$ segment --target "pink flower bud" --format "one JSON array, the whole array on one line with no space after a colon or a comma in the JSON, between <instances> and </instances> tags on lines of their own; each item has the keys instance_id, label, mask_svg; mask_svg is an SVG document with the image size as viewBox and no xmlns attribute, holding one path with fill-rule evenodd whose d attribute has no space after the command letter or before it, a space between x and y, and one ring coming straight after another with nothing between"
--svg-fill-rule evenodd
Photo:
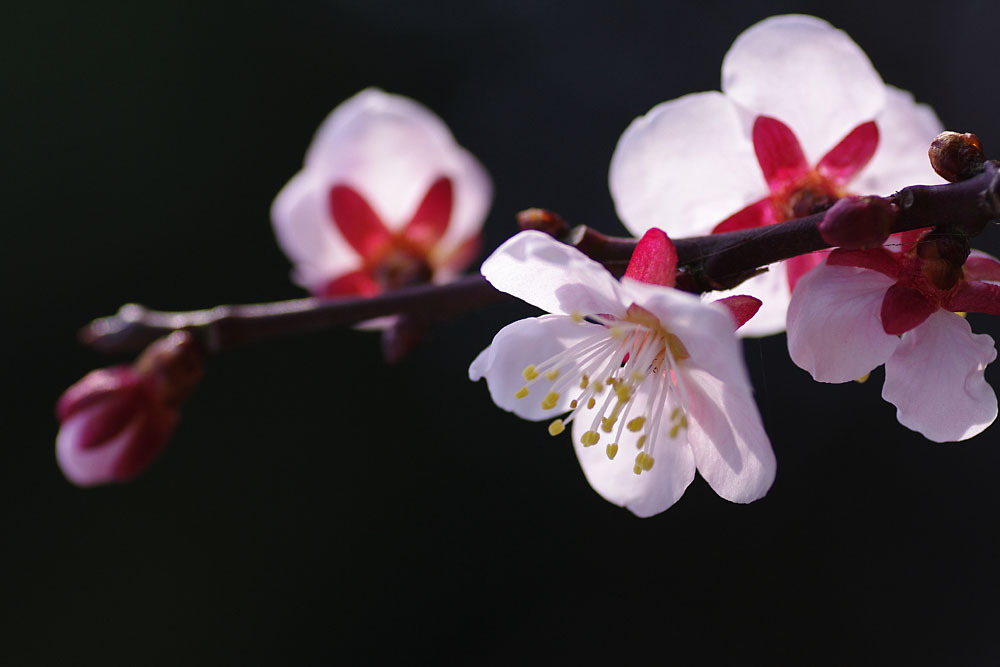
<instances>
[{"instance_id":1,"label":"pink flower bud","mask_svg":"<svg viewBox=\"0 0 1000 667\"><path fill-rule=\"evenodd\" d=\"M93 371L66 390L57 403L56 415L62 424L56 439L56 460L68 480L82 487L129 480L143 470L163 448L171 434L179 416L179 406L201 377L200 352L189 332L175 332L169 336L150 345L133 366L123 365Z\"/></svg>"},{"instance_id":2,"label":"pink flower bud","mask_svg":"<svg viewBox=\"0 0 1000 667\"><path fill-rule=\"evenodd\" d=\"M868 249L881 246L889 236L898 211L896 207L881 197L850 197L839 200L826 212L818 227L821 236L829 245L851 249Z\"/></svg>"}]
</instances>

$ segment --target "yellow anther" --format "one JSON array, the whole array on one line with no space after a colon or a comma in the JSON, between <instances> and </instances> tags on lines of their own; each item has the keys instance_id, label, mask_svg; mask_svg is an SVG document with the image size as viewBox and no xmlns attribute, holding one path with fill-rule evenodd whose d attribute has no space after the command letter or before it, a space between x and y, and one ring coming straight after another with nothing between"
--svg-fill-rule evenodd
<instances>
[{"instance_id":1,"label":"yellow anther","mask_svg":"<svg viewBox=\"0 0 1000 667\"><path fill-rule=\"evenodd\" d=\"M556 369L545 372L545 376L548 380L553 381L559 376L559 371L560 370Z\"/></svg>"},{"instance_id":2,"label":"yellow anther","mask_svg":"<svg viewBox=\"0 0 1000 667\"><path fill-rule=\"evenodd\" d=\"M594 445L598 443L600 436L596 431L588 430L582 435L581 439L581 443L586 447Z\"/></svg>"},{"instance_id":3,"label":"yellow anther","mask_svg":"<svg viewBox=\"0 0 1000 667\"><path fill-rule=\"evenodd\" d=\"M626 386L622 384L618 384L615 388L618 398L621 403L626 403L630 400L631 396L631 390Z\"/></svg>"},{"instance_id":4,"label":"yellow anther","mask_svg":"<svg viewBox=\"0 0 1000 667\"><path fill-rule=\"evenodd\" d=\"M869 378L871 373L867 373L862 376L856 379L855 381L860 384L864 384Z\"/></svg>"},{"instance_id":5,"label":"yellow anther","mask_svg":"<svg viewBox=\"0 0 1000 667\"><path fill-rule=\"evenodd\" d=\"M555 436L561 434L565 429L565 425L561 419L555 419L548 427L548 431L551 436Z\"/></svg>"},{"instance_id":6,"label":"yellow anther","mask_svg":"<svg viewBox=\"0 0 1000 667\"><path fill-rule=\"evenodd\" d=\"M578 403L579 402L575 399L570 402L570 407L571 409L575 409L577 407Z\"/></svg>"},{"instance_id":7,"label":"yellow anther","mask_svg":"<svg viewBox=\"0 0 1000 667\"><path fill-rule=\"evenodd\" d=\"M613 460L617 453L619 448L617 443L612 443L607 446L606 451L608 458Z\"/></svg>"},{"instance_id":8,"label":"yellow anther","mask_svg":"<svg viewBox=\"0 0 1000 667\"><path fill-rule=\"evenodd\" d=\"M636 382L640 382L645 379L645 375L639 370L634 370L631 375L632 379Z\"/></svg>"},{"instance_id":9,"label":"yellow anther","mask_svg":"<svg viewBox=\"0 0 1000 667\"><path fill-rule=\"evenodd\" d=\"M584 374L581 379L580 385L579 385L581 389L586 389L589 383L589 379L587 375L585 374Z\"/></svg>"},{"instance_id":10,"label":"yellow anther","mask_svg":"<svg viewBox=\"0 0 1000 667\"><path fill-rule=\"evenodd\" d=\"M606 433L610 433L616 421L616 418L602 418L601 422L601 426L602 430Z\"/></svg>"},{"instance_id":11,"label":"yellow anther","mask_svg":"<svg viewBox=\"0 0 1000 667\"><path fill-rule=\"evenodd\" d=\"M634 465L633 469L633 473L637 475L640 475L643 469L640 465Z\"/></svg>"},{"instance_id":12,"label":"yellow anther","mask_svg":"<svg viewBox=\"0 0 1000 667\"><path fill-rule=\"evenodd\" d=\"M670 415L670 420L673 421L677 419L677 417L681 414L681 410L680 407L674 407Z\"/></svg>"},{"instance_id":13,"label":"yellow anther","mask_svg":"<svg viewBox=\"0 0 1000 667\"><path fill-rule=\"evenodd\" d=\"M605 380L605 384L611 386L611 385L615 385L617 381L614 377L609 377Z\"/></svg>"},{"instance_id":14,"label":"yellow anther","mask_svg":"<svg viewBox=\"0 0 1000 667\"><path fill-rule=\"evenodd\" d=\"M605 386L603 383L598 382L594 384L594 389L595 393L599 395L599 394L603 393Z\"/></svg>"},{"instance_id":15,"label":"yellow anther","mask_svg":"<svg viewBox=\"0 0 1000 667\"><path fill-rule=\"evenodd\" d=\"M627 423L627 427L630 431L635 432L640 431L643 427L645 423L645 417L642 416L634 418Z\"/></svg>"},{"instance_id":16,"label":"yellow anther","mask_svg":"<svg viewBox=\"0 0 1000 667\"><path fill-rule=\"evenodd\" d=\"M530 381L538 377L539 373L535 370L535 366L532 364L529 365L523 370L522 375L526 381Z\"/></svg>"},{"instance_id":17,"label":"yellow anther","mask_svg":"<svg viewBox=\"0 0 1000 667\"><path fill-rule=\"evenodd\" d=\"M654 461L653 457L650 456L644 452L640 452L636 458L636 465L640 466L644 470L649 470L653 467Z\"/></svg>"},{"instance_id":18,"label":"yellow anther","mask_svg":"<svg viewBox=\"0 0 1000 667\"><path fill-rule=\"evenodd\" d=\"M520 399L526 397L529 393L528 387L524 386L515 393L515 398Z\"/></svg>"},{"instance_id":19,"label":"yellow anther","mask_svg":"<svg viewBox=\"0 0 1000 667\"><path fill-rule=\"evenodd\" d=\"M637 442L637 448L641 449L644 445L647 439L647 435L641 435Z\"/></svg>"},{"instance_id":20,"label":"yellow anther","mask_svg":"<svg viewBox=\"0 0 1000 667\"><path fill-rule=\"evenodd\" d=\"M609 330L611 337L617 339L622 337L622 332L621 328L616 326L612 326Z\"/></svg>"},{"instance_id":21,"label":"yellow anther","mask_svg":"<svg viewBox=\"0 0 1000 667\"><path fill-rule=\"evenodd\" d=\"M549 392L545 397L541 404L542 408L547 410L555 407L557 403L560 395L556 392Z\"/></svg>"},{"instance_id":22,"label":"yellow anther","mask_svg":"<svg viewBox=\"0 0 1000 667\"><path fill-rule=\"evenodd\" d=\"M584 321L584 317L578 312L574 312L570 315L574 322L579 323L580 323Z\"/></svg>"},{"instance_id":23,"label":"yellow anther","mask_svg":"<svg viewBox=\"0 0 1000 667\"><path fill-rule=\"evenodd\" d=\"M676 438L678 434L682 427L682 423L675 423L671 428L669 432L669 438Z\"/></svg>"},{"instance_id":24,"label":"yellow anther","mask_svg":"<svg viewBox=\"0 0 1000 667\"><path fill-rule=\"evenodd\" d=\"M956 314L964 318L968 317L967 316L967 312L961 311L955 311L955 315Z\"/></svg>"},{"instance_id":25,"label":"yellow anther","mask_svg":"<svg viewBox=\"0 0 1000 667\"><path fill-rule=\"evenodd\" d=\"M596 406L596 401L594 397L591 397L588 401L587 405L588 409L592 409Z\"/></svg>"}]
</instances>

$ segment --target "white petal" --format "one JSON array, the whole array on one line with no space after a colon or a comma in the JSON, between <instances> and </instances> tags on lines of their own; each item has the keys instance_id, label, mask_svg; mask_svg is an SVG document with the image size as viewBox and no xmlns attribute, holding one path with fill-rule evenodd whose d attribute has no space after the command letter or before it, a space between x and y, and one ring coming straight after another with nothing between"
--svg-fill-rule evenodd
<instances>
[{"instance_id":1,"label":"white petal","mask_svg":"<svg viewBox=\"0 0 1000 667\"><path fill-rule=\"evenodd\" d=\"M704 295L705 300L712 301L735 295L746 295L758 298L762 303L761 308L750 320L737 330L737 335L744 337L757 337L773 335L785 331L787 310L790 298L787 273L782 263L770 264L767 272L749 279L731 290L711 292Z\"/></svg>"},{"instance_id":2,"label":"white petal","mask_svg":"<svg viewBox=\"0 0 1000 667\"><path fill-rule=\"evenodd\" d=\"M526 383L521 373L530 364L538 364L602 329L600 325L585 322L577 323L570 317L549 315L517 321L500 330L489 347L479 354L470 366L469 377L473 382L485 377L492 398L498 406L528 420L554 419L568 410L569 403L574 397L567 392L553 409L542 409L541 404L553 382L542 377L532 383L529 395L519 399L515 395Z\"/></svg>"},{"instance_id":3,"label":"white petal","mask_svg":"<svg viewBox=\"0 0 1000 667\"><path fill-rule=\"evenodd\" d=\"M714 490L722 497L733 502L747 503L765 496L774 479L776 470L776 460L750 389L725 382L699 369L692 369L684 374L689 410L687 436L694 454L698 470Z\"/></svg>"},{"instance_id":4,"label":"white petal","mask_svg":"<svg viewBox=\"0 0 1000 667\"><path fill-rule=\"evenodd\" d=\"M899 338L885 333L879 316L886 291L894 282L891 278L872 270L840 266L828 266L824 262L805 275L799 282L791 299L788 314L788 344L790 356L795 364L807 371L818 381L835 383L851 381L861 377L885 362L899 345Z\"/></svg>"},{"instance_id":5,"label":"white petal","mask_svg":"<svg viewBox=\"0 0 1000 667\"><path fill-rule=\"evenodd\" d=\"M734 332L734 323L728 310L722 305L704 302L699 297L672 288L641 283L625 278L621 283L634 302L657 317L664 328L678 337L690 355L689 359L680 362L683 367L694 366L702 368L724 381L748 389L750 383L743 361L741 344Z\"/></svg>"},{"instance_id":6,"label":"white petal","mask_svg":"<svg viewBox=\"0 0 1000 667\"><path fill-rule=\"evenodd\" d=\"M447 246L453 245L477 233L488 210L492 192L489 176L475 158L457 144L443 121L425 107L412 99L371 88L363 91L338 106L322 123L306 155L306 169L321 175L327 188L339 182L346 182L354 187L366 198L388 227L398 229L408 222L431 184L440 176L449 176L453 182L455 199L452 220L442 243Z\"/></svg>"},{"instance_id":7,"label":"white petal","mask_svg":"<svg viewBox=\"0 0 1000 667\"><path fill-rule=\"evenodd\" d=\"M814 163L859 124L873 120L884 105L885 86L866 55L847 34L814 17L798 15L771 17L749 28L736 39L723 61L722 74L722 91L748 112L748 123L757 115L767 115L781 120L795 132L810 163Z\"/></svg>"},{"instance_id":8,"label":"white petal","mask_svg":"<svg viewBox=\"0 0 1000 667\"><path fill-rule=\"evenodd\" d=\"M901 344L886 363L886 377L882 393L883 398L897 407L897 417L900 423L936 442L965 440L978 434L993 422L997 415L997 399L993 390L984 380L984 368L997 357L993 339L988 335L972 333L970 325L963 317L939 309L922 324L904 335Z\"/></svg>"},{"instance_id":9,"label":"white petal","mask_svg":"<svg viewBox=\"0 0 1000 667\"><path fill-rule=\"evenodd\" d=\"M272 205L271 214L274 230L278 243L294 264L293 281L315 293L332 278L360 267L361 261L356 252L342 238L329 215L326 203L327 186L319 177L307 171L301 171L279 193Z\"/></svg>"},{"instance_id":10,"label":"white petal","mask_svg":"<svg viewBox=\"0 0 1000 667\"><path fill-rule=\"evenodd\" d=\"M636 475L633 471L638 450L636 443L641 434L624 429L618 442L618 452L613 460L607 457L607 445L613 442L616 433L606 434L600 431L601 441L596 445L584 447L581 441L582 434L591 427L596 410L584 410L574 419L572 431L574 447L582 469L589 483L606 500L628 509L638 516L647 517L666 510L677 501L694 478L695 464L691 449L683 437L669 439L669 428L660 428L660 438L653 450L654 464L651 470ZM646 405L647 393L639 390L633 398L634 404L631 418L644 413L638 410ZM670 407L666 407L665 414L670 415Z\"/></svg>"},{"instance_id":11,"label":"white petal","mask_svg":"<svg viewBox=\"0 0 1000 667\"><path fill-rule=\"evenodd\" d=\"M872 194L889 195L906 186L922 184L928 185L944 183L943 179L934 172L930 165L927 152L932 140L944 129L932 108L925 104L917 104L911 93L887 85L886 103L876 119L879 131L879 141L878 148L869 165L850 182L849 189L856 194Z\"/></svg>"},{"instance_id":12,"label":"white petal","mask_svg":"<svg viewBox=\"0 0 1000 667\"><path fill-rule=\"evenodd\" d=\"M624 312L619 283L601 264L589 258L579 251L541 232L527 231L519 233L502 244L481 266L482 275L498 290L508 293L550 313L593 315L598 314L619 315Z\"/></svg>"},{"instance_id":13,"label":"white petal","mask_svg":"<svg viewBox=\"0 0 1000 667\"><path fill-rule=\"evenodd\" d=\"M672 236L708 234L713 227L733 213L766 195L768 190L757 162L752 145L731 102L718 92L703 92L689 95L657 105L647 114L634 120L620 138L611 161L609 184L618 215L630 232L639 237L651 227L660 228Z\"/></svg>"}]
</instances>

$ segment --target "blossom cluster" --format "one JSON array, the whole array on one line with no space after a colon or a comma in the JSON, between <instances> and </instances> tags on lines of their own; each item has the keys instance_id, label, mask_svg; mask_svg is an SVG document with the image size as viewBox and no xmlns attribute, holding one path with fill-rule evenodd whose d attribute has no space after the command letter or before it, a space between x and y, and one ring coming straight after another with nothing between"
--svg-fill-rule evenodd
<instances>
[{"instance_id":1,"label":"blossom cluster","mask_svg":"<svg viewBox=\"0 0 1000 667\"><path fill-rule=\"evenodd\" d=\"M997 355L991 337L972 333L965 312L1000 313L1000 261L968 249L966 237L937 229L889 235L898 206L880 197L912 185L933 185L970 177L983 163L931 168L926 148L943 129L934 112L907 93L884 83L863 51L845 33L814 17L796 15L767 18L739 35L722 61L721 90L695 93L658 104L625 129L610 160L609 189L620 221L639 240L622 279L582 252L539 230L522 231L497 248L480 267L490 285L548 313L506 325L468 368L471 380L485 379L493 402L527 420L546 421L552 437L570 431L582 470L598 494L642 517L673 506L698 472L721 497L746 504L767 494L777 466L742 357L740 338L786 332L791 359L820 382L851 382L885 364L884 398L896 406L899 423L937 442L972 438L996 420L998 402L983 373ZM480 233L493 193L489 175L435 114L411 99L368 88L337 107L319 127L301 169L279 193L271 210L275 237L293 264L292 279L319 298L368 297L422 283L444 284L457 278L478 256ZM711 235L765 227L824 213L819 230L836 250L806 253L763 268L736 288L697 295L678 289L678 253L671 238ZM176 418L175 407L127 368L109 374L98 394L114 383L119 396L149 404L145 426L116 415L113 428L92 428L109 409L83 408L87 392L75 385L61 402L60 452L99 448L104 430L107 454L95 476L59 455L66 475L81 485L130 477L142 466L116 464L129 452L152 450L121 430L152 429L160 446Z\"/></svg>"}]
</instances>

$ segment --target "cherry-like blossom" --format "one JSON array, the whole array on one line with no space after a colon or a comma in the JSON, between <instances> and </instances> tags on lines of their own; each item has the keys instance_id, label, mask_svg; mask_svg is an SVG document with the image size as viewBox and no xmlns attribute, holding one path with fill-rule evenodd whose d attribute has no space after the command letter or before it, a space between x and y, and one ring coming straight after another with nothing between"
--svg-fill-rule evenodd
<instances>
[{"instance_id":1,"label":"cherry-like blossom","mask_svg":"<svg viewBox=\"0 0 1000 667\"><path fill-rule=\"evenodd\" d=\"M638 245L626 276L619 282L605 268L576 250L540 232L525 231L506 241L482 266L482 274L496 287L552 314L517 321L503 328L469 367L472 381L485 377L495 404L528 420L551 420L547 431L556 436L570 425L578 459L591 486L606 499L644 517L658 513L676 503L698 470L720 496L743 504L763 497L773 481L776 464L754 400L734 328L757 310L755 299L741 298L727 304L705 303L696 296L673 289L676 261L673 246L660 230L650 230Z\"/></svg>"},{"instance_id":2,"label":"cherry-like blossom","mask_svg":"<svg viewBox=\"0 0 1000 667\"><path fill-rule=\"evenodd\" d=\"M318 296L373 295L385 290L421 282L446 282L473 260L478 250L479 232L490 205L492 189L488 174L469 152L457 145L448 128L437 116L414 100L371 88L361 92L339 105L321 124L307 152L303 169L281 190L270 210L278 242L294 264L293 279Z\"/></svg>"},{"instance_id":3,"label":"cherry-like blossom","mask_svg":"<svg viewBox=\"0 0 1000 667\"><path fill-rule=\"evenodd\" d=\"M846 194L889 194L907 185L941 183L928 164L926 150L942 126L929 106L915 103L910 93L885 85L865 54L845 33L811 16L791 15L769 18L749 28L737 38L722 62L722 92L695 93L659 104L625 130L612 157L609 182L618 215L635 236L657 226L674 236L690 236L758 227L821 211ZM764 302L760 313L739 332L744 335L767 335L783 331L791 289L802 275L818 263L820 257L811 255L787 261L737 287L739 292L758 296Z\"/></svg>"},{"instance_id":4,"label":"cherry-like blossom","mask_svg":"<svg viewBox=\"0 0 1000 667\"><path fill-rule=\"evenodd\" d=\"M801 280L792 297L788 312L788 343L791 359L819 381L837 383L861 378L880 365L886 365L882 397L897 407L898 422L936 442L966 440L985 430L997 417L997 397L984 378L985 367L997 357L993 339L986 334L973 334L968 321L957 312L1000 313L1000 262L981 253L973 253L957 271L942 259L921 257L915 248L901 253L878 247L870 250L837 250Z\"/></svg>"}]
</instances>

